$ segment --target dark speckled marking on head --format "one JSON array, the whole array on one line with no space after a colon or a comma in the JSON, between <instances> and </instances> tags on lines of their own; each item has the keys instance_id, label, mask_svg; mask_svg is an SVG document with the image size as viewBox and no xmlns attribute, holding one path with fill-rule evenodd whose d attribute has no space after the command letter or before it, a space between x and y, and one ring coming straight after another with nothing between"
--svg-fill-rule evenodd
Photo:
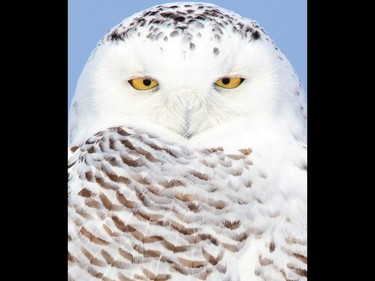
<instances>
[{"instance_id":1,"label":"dark speckled marking on head","mask_svg":"<svg viewBox=\"0 0 375 281\"><path fill-rule=\"evenodd\" d=\"M182 40L184 41L182 42L189 43L190 43L193 38L193 35L190 33L185 33L183 36Z\"/></svg>"},{"instance_id":2,"label":"dark speckled marking on head","mask_svg":"<svg viewBox=\"0 0 375 281\"><path fill-rule=\"evenodd\" d=\"M217 42L221 42L221 38L217 33L216 35L215 33L214 38Z\"/></svg>"},{"instance_id":3,"label":"dark speckled marking on head","mask_svg":"<svg viewBox=\"0 0 375 281\"><path fill-rule=\"evenodd\" d=\"M220 52L220 50L216 47L214 47L213 50L214 55L217 56Z\"/></svg>"},{"instance_id":4,"label":"dark speckled marking on head","mask_svg":"<svg viewBox=\"0 0 375 281\"><path fill-rule=\"evenodd\" d=\"M180 22L184 22L185 21L185 17L181 16L174 18L175 21Z\"/></svg>"},{"instance_id":5,"label":"dark speckled marking on head","mask_svg":"<svg viewBox=\"0 0 375 281\"><path fill-rule=\"evenodd\" d=\"M119 34L116 32L112 32L110 35L109 39L112 41L116 41L123 40L121 34Z\"/></svg>"},{"instance_id":6,"label":"dark speckled marking on head","mask_svg":"<svg viewBox=\"0 0 375 281\"><path fill-rule=\"evenodd\" d=\"M186 30L188 27L184 25L178 25L180 26L176 26L175 29L177 30L181 30L183 34L184 30Z\"/></svg>"},{"instance_id":7,"label":"dark speckled marking on head","mask_svg":"<svg viewBox=\"0 0 375 281\"><path fill-rule=\"evenodd\" d=\"M162 36L163 38L164 32L160 32L156 35L155 39L158 40L159 40Z\"/></svg>"},{"instance_id":8,"label":"dark speckled marking on head","mask_svg":"<svg viewBox=\"0 0 375 281\"><path fill-rule=\"evenodd\" d=\"M252 34L252 36L254 40L258 40L259 39L261 35L260 34L256 29Z\"/></svg>"},{"instance_id":9,"label":"dark speckled marking on head","mask_svg":"<svg viewBox=\"0 0 375 281\"><path fill-rule=\"evenodd\" d=\"M171 37L175 37L179 35L179 32L175 30L171 32L170 35Z\"/></svg>"},{"instance_id":10,"label":"dark speckled marking on head","mask_svg":"<svg viewBox=\"0 0 375 281\"><path fill-rule=\"evenodd\" d=\"M268 39L266 34L258 25L255 21L251 21L243 18L230 11L214 6L198 3L190 4L160 5L141 12L132 19L125 27L123 22L110 31L100 42L107 41L118 42L130 37L135 33L140 37L144 37L150 40L162 40L167 41L168 37L163 36L156 32L159 28L172 37L180 36L189 33L195 34L195 29L210 29L213 37L218 44L223 40L223 36L225 32L232 32L238 34L243 38L247 38L249 42L261 39L263 34ZM186 40L182 40L186 43L190 43L193 37ZM144 26L148 26L148 32L143 31ZM202 36L198 32L197 37ZM219 50L213 53L218 54Z\"/></svg>"}]
</instances>

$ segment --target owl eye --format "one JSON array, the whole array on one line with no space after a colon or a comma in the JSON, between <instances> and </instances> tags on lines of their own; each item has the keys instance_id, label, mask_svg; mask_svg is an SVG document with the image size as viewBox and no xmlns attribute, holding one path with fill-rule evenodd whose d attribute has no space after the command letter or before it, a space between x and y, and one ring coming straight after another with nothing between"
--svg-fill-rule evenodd
<instances>
[{"instance_id":1,"label":"owl eye","mask_svg":"<svg viewBox=\"0 0 375 281\"><path fill-rule=\"evenodd\" d=\"M221 87L221 88L230 89L237 88L245 79L237 77L224 77L215 82L215 85Z\"/></svg>"},{"instance_id":2,"label":"owl eye","mask_svg":"<svg viewBox=\"0 0 375 281\"><path fill-rule=\"evenodd\" d=\"M128 81L132 87L138 90L149 90L157 86L158 84L158 82L157 81L150 78L135 78Z\"/></svg>"}]
</instances>

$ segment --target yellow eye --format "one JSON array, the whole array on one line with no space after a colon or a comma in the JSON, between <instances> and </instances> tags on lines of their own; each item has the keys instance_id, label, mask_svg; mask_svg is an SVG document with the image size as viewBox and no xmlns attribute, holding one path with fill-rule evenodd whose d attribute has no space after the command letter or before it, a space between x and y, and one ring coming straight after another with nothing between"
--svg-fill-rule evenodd
<instances>
[{"instance_id":1,"label":"yellow eye","mask_svg":"<svg viewBox=\"0 0 375 281\"><path fill-rule=\"evenodd\" d=\"M158 84L158 82L157 81L150 78L136 78L128 81L132 87L138 90L149 90L157 86Z\"/></svg>"},{"instance_id":2,"label":"yellow eye","mask_svg":"<svg viewBox=\"0 0 375 281\"><path fill-rule=\"evenodd\" d=\"M232 89L237 87L246 79L235 77L225 77L220 79L214 84L220 87L228 89Z\"/></svg>"}]
</instances>

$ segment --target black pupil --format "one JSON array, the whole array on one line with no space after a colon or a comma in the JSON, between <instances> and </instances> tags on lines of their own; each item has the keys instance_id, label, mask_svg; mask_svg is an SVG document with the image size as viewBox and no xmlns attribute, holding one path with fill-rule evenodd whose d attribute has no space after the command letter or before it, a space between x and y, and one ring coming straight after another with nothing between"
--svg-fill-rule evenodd
<instances>
[{"instance_id":1,"label":"black pupil","mask_svg":"<svg viewBox=\"0 0 375 281\"><path fill-rule=\"evenodd\" d=\"M226 85L230 83L230 78L223 78L222 81L223 84Z\"/></svg>"},{"instance_id":2,"label":"black pupil","mask_svg":"<svg viewBox=\"0 0 375 281\"><path fill-rule=\"evenodd\" d=\"M149 79L145 79L144 78L143 83L145 86L150 86L151 84L151 80Z\"/></svg>"}]
</instances>

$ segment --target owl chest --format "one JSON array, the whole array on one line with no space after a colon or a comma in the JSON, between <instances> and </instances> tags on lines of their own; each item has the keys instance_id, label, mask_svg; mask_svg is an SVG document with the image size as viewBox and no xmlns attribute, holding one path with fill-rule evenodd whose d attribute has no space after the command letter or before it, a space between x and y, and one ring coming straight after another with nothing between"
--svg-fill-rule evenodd
<instances>
[{"instance_id":1,"label":"owl chest","mask_svg":"<svg viewBox=\"0 0 375 281\"><path fill-rule=\"evenodd\" d=\"M199 280L225 280L232 272L228 265L241 250L254 229L251 222L254 215L253 211L259 203L254 194L260 185L258 172L252 169L252 161L246 157L240 158L232 155L213 159L208 158L188 160L179 158L176 162L153 165L141 170L136 167L117 167L106 161L102 161L99 169L92 169L92 164L78 172L81 188L75 191L82 201L74 207L85 206L90 210L90 218L86 218L83 224L85 229L107 243L109 248L126 266L118 271L143 276L149 274L178 276L179 280L194 276ZM83 197L85 190L89 190L90 196ZM79 224L76 232L82 232L82 228Z\"/></svg>"},{"instance_id":2,"label":"owl chest","mask_svg":"<svg viewBox=\"0 0 375 281\"><path fill-rule=\"evenodd\" d=\"M81 265L94 266L95 270L100 271L103 265L111 266L114 276L129 276L133 279L160 280L236 280L237 271L233 267L234 262L251 236L259 234L253 223L263 199L258 197L267 182L266 174L254 166L250 150L243 150L234 155L226 154L220 149L186 153L180 151L165 149L147 140L147 145L137 146L128 139L120 140L115 143L108 142L107 146L96 142L88 145L70 170L69 221L70 252ZM93 255L98 265L91 265Z\"/></svg>"}]
</instances>

